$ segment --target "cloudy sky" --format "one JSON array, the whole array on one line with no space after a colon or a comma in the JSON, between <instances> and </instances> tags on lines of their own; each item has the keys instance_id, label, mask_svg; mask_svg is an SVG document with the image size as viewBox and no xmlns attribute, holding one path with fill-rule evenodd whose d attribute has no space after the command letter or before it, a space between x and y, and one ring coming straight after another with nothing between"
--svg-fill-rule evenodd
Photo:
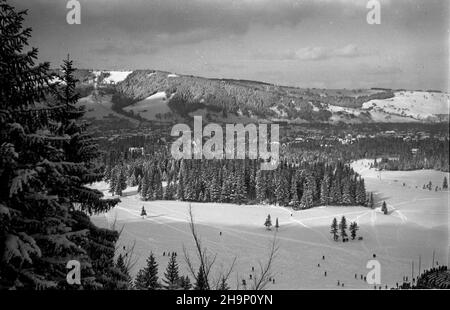
<instances>
[{"instance_id":1,"label":"cloudy sky","mask_svg":"<svg viewBox=\"0 0 450 310\"><path fill-rule=\"evenodd\" d=\"M448 90L449 50L449 0L381 0L381 25L369 25L366 20L368 0L81 0L81 25L69 25L66 21L68 0L9 0L18 8L29 8L29 15L25 25L33 27L32 44L39 48L41 61L51 61L55 67L69 52L76 61L77 67L107 69L154 69L210 77L242 78L303 87L349 88L381 87Z\"/></svg>"}]
</instances>

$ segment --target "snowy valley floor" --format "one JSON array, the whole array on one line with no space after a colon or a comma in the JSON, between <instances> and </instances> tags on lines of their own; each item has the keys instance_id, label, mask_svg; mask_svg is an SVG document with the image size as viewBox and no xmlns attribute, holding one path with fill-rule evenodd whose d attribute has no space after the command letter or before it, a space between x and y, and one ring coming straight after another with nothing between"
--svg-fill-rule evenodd
<instances>
[{"instance_id":1,"label":"snowy valley floor","mask_svg":"<svg viewBox=\"0 0 450 310\"><path fill-rule=\"evenodd\" d=\"M248 283L252 265L258 270L258 262L265 262L275 231L267 231L263 224L268 213L274 221L278 217L280 226L277 236L279 250L274 264L275 284L268 285L266 289L373 289L373 286L361 280L359 276L368 274L367 263L374 253L381 266L381 283L393 287L402 281L403 276L411 276L411 265L414 260L415 276L419 268L419 255L421 259L421 269L430 268L434 250L436 262L447 265L449 244L448 233L449 216L448 207L448 191L423 191L422 186L430 181L440 186L446 173L429 170L402 172L380 172L369 168L370 160L360 160L351 165L365 180L367 190L374 192L377 208L373 210L361 207L321 207L300 211L274 206L240 206L229 204L203 203L191 203L195 219L203 244L213 254L217 254L216 270L226 270L236 256L236 265L229 281L230 288L236 288L237 279L246 279ZM141 201L135 188L128 188L119 205L106 214L93 216L93 222L102 227L110 227L116 220L116 229L124 228L118 246L129 245L136 241L135 254L138 260L132 272L133 276L144 265L150 251L154 253L159 265L159 272L162 278L168 260L162 253L177 251L181 274L188 274L183 255L183 245L188 249L192 249L193 243L188 224L188 203L175 201ZM363 237L363 241L337 242L332 241L329 227L334 216L339 219L343 214L350 221L357 221L360 228L358 235ZM378 208L384 199L391 214L383 215ZM99 183L94 186L107 194L107 183ZM145 219L140 216L140 210L144 205L148 215ZM346 286L337 286L338 280Z\"/></svg>"}]
</instances>

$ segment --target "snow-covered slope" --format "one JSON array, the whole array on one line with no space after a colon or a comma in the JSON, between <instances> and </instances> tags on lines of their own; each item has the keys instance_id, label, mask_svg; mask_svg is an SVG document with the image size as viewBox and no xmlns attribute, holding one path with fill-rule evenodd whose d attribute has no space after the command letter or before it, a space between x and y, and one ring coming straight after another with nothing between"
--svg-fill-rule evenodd
<instances>
[{"instance_id":1,"label":"snow-covered slope","mask_svg":"<svg viewBox=\"0 0 450 310\"><path fill-rule=\"evenodd\" d=\"M162 91L163 92L158 92L134 104L123 109L126 111L132 111L136 114L148 120L163 120L163 115L172 112L168 105L168 99L166 93Z\"/></svg>"},{"instance_id":2,"label":"snow-covered slope","mask_svg":"<svg viewBox=\"0 0 450 310\"><path fill-rule=\"evenodd\" d=\"M90 95L82 98L81 97L77 104L80 106L84 106L86 111L84 117L90 119L101 120L114 118L117 119L125 119L137 126L140 123L134 119L118 113L112 110L111 95L99 96Z\"/></svg>"},{"instance_id":3,"label":"snow-covered slope","mask_svg":"<svg viewBox=\"0 0 450 310\"><path fill-rule=\"evenodd\" d=\"M221 110L223 106L230 106L229 111L241 111L237 113L228 113L226 118L240 117L239 113L253 113L260 120L299 122L362 123L385 122L443 122L449 119L450 94L428 91L393 91L388 89L382 90L347 90L307 89L281 86L252 81L213 79L177 74L164 71L147 70L125 71L93 70L89 72L89 82L94 84L94 89L105 87L113 89L128 100L120 107L126 111L135 113L144 119L167 122L200 112L197 108L214 117L214 111ZM186 104L168 105L169 101L176 96L180 98L192 98ZM191 103L198 103L205 106L197 107ZM125 106L134 102L131 106Z\"/></svg>"},{"instance_id":4,"label":"snow-covered slope","mask_svg":"<svg viewBox=\"0 0 450 310\"><path fill-rule=\"evenodd\" d=\"M332 113L330 120L335 122L339 121L350 122L395 122L440 121L448 119L450 98L450 95L445 93L414 91L400 91L394 93L394 98L370 100L364 103L361 108L352 108L344 107L328 104L323 104L322 107Z\"/></svg>"},{"instance_id":5,"label":"snow-covered slope","mask_svg":"<svg viewBox=\"0 0 450 310\"><path fill-rule=\"evenodd\" d=\"M437 119L437 115L445 114L449 114L449 106L450 98L449 94L429 92L413 91L402 91L400 92L396 92L394 98L379 100L372 100L364 103L362 109L371 111L372 112L383 112L388 114L412 118L418 120L433 120Z\"/></svg>"},{"instance_id":6,"label":"snow-covered slope","mask_svg":"<svg viewBox=\"0 0 450 310\"><path fill-rule=\"evenodd\" d=\"M116 84L125 80L133 71L93 71L94 75L98 77L100 74L104 74L108 76L103 79L102 83L109 84Z\"/></svg>"},{"instance_id":7,"label":"snow-covered slope","mask_svg":"<svg viewBox=\"0 0 450 310\"><path fill-rule=\"evenodd\" d=\"M299 211L271 205L238 205L219 203L192 203L177 201L142 201L135 187L126 189L119 205L104 214L93 216L93 222L102 227L111 227L112 223L124 228L119 241L120 246L136 244L135 251L137 262L131 271L133 276L145 265L149 252L153 251L160 266L166 266L169 258L164 253L175 251L182 254L185 248L192 257L194 246L188 223L188 206L192 208L199 235L204 245L212 255L217 254L217 260L211 276L216 277L236 259L231 279L248 276L252 267L266 261L268 250L274 237L274 231L267 231L262 223L269 213L273 219L278 218L280 227L276 235L278 250L273 266L276 282L268 285L266 289L375 289L360 277L366 276L371 269L366 267L374 254L381 267L381 282L384 289L393 287L411 272L411 262L415 261L416 267L420 256L422 266L431 266L433 257L441 264L447 262L448 236L448 192L423 190L422 185L432 181L434 185L441 183L444 177L449 177L448 173L430 170L408 171L378 171L371 169L369 160L360 160L351 165L364 178L367 190L374 193L376 209L360 207L318 207ZM329 226L334 218L340 219L344 215L348 222L357 222L360 229L357 234L364 240L351 240L345 243L332 241ZM111 197L108 183L94 183L94 188L102 191L106 197ZM188 272L186 261L179 259L180 273ZM385 215L379 211L383 200L388 205L389 214ZM149 215L143 218L139 214L143 205ZM235 288L235 282L230 280L230 287ZM164 268L160 268L160 276L163 277ZM338 281L346 286L337 286Z\"/></svg>"}]
</instances>

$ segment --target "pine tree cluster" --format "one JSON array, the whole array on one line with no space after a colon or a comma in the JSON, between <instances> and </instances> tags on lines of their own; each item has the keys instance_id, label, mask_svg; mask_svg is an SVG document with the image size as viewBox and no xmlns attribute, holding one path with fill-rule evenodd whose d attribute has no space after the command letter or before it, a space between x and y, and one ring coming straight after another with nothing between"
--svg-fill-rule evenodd
<instances>
[{"instance_id":1,"label":"pine tree cluster","mask_svg":"<svg viewBox=\"0 0 450 310\"><path fill-rule=\"evenodd\" d=\"M158 275L158 265L156 262L154 254L152 252L148 257L146 266L139 271L134 281L133 288L139 290L157 290L161 289L172 290L188 290L192 289L197 290L206 290L210 288L205 275L203 269L199 268L198 274L196 276L194 286L191 282L190 278L187 276L180 275L177 259L177 253L172 252L164 274L164 277L161 282ZM228 285L224 279L222 279L220 288L225 289L229 289Z\"/></svg>"},{"instance_id":2,"label":"pine tree cluster","mask_svg":"<svg viewBox=\"0 0 450 310\"><path fill-rule=\"evenodd\" d=\"M171 200L176 199L184 201L233 203L239 204L260 203L277 204L283 206L291 206L295 209L306 209L319 205L367 205L367 200L364 180L347 165L340 163L333 164L313 163L292 164L282 161L278 168L272 171L265 171L260 169L260 162L256 160L172 160L168 154L167 158L159 159L141 159L130 162L124 168L123 164L109 168L113 175L119 175L116 171L125 171L126 183L138 183L138 190L143 200ZM118 178L110 178L111 188L117 188Z\"/></svg>"},{"instance_id":3,"label":"pine tree cluster","mask_svg":"<svg viewBox=\"0 0 450 310\"><path fill-rule=\"evenodd\" d=\"M347 242L348 240L347 227L350 231L350 235L353 241L357 236L357 232L359 229L357 222L351 222L349 226L348 227L346 216L342 216L340 221L339 224L336 218L333 218L330 233L332 234L333 238L334 241L338 241L340 236L343 242Z\"/></svg>"}]
</instances>

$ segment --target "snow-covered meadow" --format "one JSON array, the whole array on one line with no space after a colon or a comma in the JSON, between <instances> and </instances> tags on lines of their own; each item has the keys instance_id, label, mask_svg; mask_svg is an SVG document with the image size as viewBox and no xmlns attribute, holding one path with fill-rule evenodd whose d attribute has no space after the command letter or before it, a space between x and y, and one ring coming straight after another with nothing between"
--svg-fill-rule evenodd
<instances>
[{"instance_id":1,"label":"snow-covered meadow","mask_svg":"<svg viewBox=\"0 0 450 310\"><path fill-rule=\"evenodd\" d=\"M216 270L225 270L237 258L235 268L228 284L234 289L238 280L249 279L252 265L258 269L258 262L265 262L275 231L267 231L263 225L266 217L270 214L274 223L277 217L281 226L276 236L279 247L273 270L276 282L266 289L373 289L373 286L361 280L359 276L368 274L367 263L375 255L381 266L381 285L395 286L405 276L411 276L413 260L417 276L420 255L422 270L430 266L434 250L436 263L447 264L448 240L448 191L430 191L422 189L422 185L431 180L436 185L441 184L445 173L427 170L404 172L379 172L369 168L369 159L354 162L353 166L365 179L367 190L374 192L377 208L373 210L361 207L319 207L307 210L297 211L282 207L262 205L249 206L209 203L191 203L194 216L201 239L211 254L217 254ZM143 266L150 251L154 253L159 265L159 271L161 277L168 262L168 256L162 253L176 251L182 274L189 274L183 258L183 247L190 249L194 245L188 224L188 203L176 201L141 201L134 188L128 188L118 206L106 214L93 216L94 223L107 228L115 223L116 228L124 228L118 245L128 246L136 241L135 254L138 260L132 272L133 276ZM334 216L339 219L343 214L350 221L357 221L360 228L358 234L363 240L353 240L347 243L332 241L329 227ZM386 201L390 214L385 216L378 208L382 201ZM107 193L108 184L99 182L95 187ZM142 205L147 210L147 218L139 216Z\"/></svg>"},{"instance_id":2,"label":"snow-covered meadow","mask_svg":"<svg viewBox=\"0 0 450 310\"><path fill-rule=\"evenodd\" d=\"M124 108L124 110L128 112L133 111L137 115L139 115L144 118L148 120L157 120L156 114L164 115L163 114L171 112L171 110L168 105L169 100L165 92L158 92L136 103L131 105Z\"/></svg>"},{"instance_id":3,"label":"snow-covered meadow","mask_svg":"<svg viewBox=\"0 0 450 310\"><path fill-rule=\"evenodd\" d=\"M372 109L376 112L381 112L423 120L428 118L432 118L436 115L443 114L448 114L450 101L450 96L446 93L427 92L417 91L398 91L393 98L378 100L371 100L364 103L362 108L366 110Z\"/></svg>"}]
</instances>

